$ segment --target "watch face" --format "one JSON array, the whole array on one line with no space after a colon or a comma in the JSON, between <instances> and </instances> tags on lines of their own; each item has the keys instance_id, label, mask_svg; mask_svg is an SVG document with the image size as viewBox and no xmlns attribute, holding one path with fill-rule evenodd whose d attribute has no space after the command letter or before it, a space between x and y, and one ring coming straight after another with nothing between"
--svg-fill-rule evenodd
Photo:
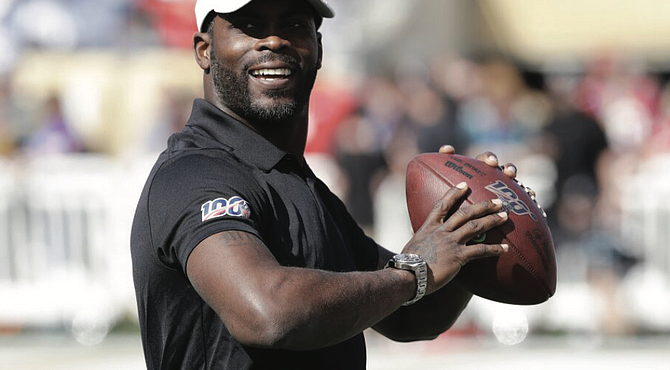
<instances>
[{"instance_id":1,"label":"watch face","mask_svg":"<svg viewBox=\"0 0 670 370\"><path fill-rule=\"evenodd\" d=\"M402 253L404 254L399 254L394 257L395 260L399 262L416 263L423 262L422 258L418 255L414 254L406 254Z\"/></svg>"}]
</instances>

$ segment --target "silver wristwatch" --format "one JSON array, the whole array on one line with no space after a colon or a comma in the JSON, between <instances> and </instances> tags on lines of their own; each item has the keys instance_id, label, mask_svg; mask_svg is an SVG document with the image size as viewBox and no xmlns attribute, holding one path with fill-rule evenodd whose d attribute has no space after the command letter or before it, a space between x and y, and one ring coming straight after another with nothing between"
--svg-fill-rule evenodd
<instances>
[{"instance_id":1,"label":"silver wristwatch","mask_svg":"<svg viewBox=\"0 0 670 370\"><path fill-rule=\"evenodd\" d=\"M420 255L412 254L398 254L390 259L385 267L388 268L393 268L407 270L411 271L415 274L417 283L416 295L413 299L403 304L403 306L407 306L413 304L422 298L425 294L427 286L427 265Z\"/></svg>"}]
</instances>

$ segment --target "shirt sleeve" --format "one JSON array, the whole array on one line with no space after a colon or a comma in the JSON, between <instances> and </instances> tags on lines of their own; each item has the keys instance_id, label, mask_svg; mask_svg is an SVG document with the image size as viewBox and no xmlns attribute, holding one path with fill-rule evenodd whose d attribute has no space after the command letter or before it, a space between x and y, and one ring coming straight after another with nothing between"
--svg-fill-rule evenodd
<instances>
[{"instance_id":1,"label":"shirt sleeve","mask_svg":"<svg viewBox=\"0 0 670 370\"><path fill-rule=\"evenodd\" d=\"M151 230L152 242L161 262L168 267L182 270L186 275L186 264L191 252L204 239L221 231L237 230L251 233L259 237L261 193L260 187L250 170L231 158L212 157L202 154L189 154L165 161L154 177L148 198L148 207Z\"/></svg>"}]
</instances>

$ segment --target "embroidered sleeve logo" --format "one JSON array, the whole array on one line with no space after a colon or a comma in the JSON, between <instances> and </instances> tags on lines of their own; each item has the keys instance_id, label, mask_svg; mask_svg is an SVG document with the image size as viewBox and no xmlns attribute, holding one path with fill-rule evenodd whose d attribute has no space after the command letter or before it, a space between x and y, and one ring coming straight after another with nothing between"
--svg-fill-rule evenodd
<instances>
[{"instance_id":1,"label":"embroidered sleeve logo","mask_svg":"<svg viewBox=\"0 0 670 370\"><path fill-rule=\"evenodd\" d=\"M202 222L217 218L228 216L246 218L250 218L251 211L246 201L237 195L228 199L222 198L218 198L207 202L201 206L202 218Z\"/></svg>"}]
</instances>

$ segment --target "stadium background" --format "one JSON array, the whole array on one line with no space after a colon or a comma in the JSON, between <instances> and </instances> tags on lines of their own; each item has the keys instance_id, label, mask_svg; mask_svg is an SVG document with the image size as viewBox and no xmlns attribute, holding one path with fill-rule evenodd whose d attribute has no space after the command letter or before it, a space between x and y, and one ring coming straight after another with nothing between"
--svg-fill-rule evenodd
<instances>
[{"instance_id":1,"label":"stadium background","mask_svg":"<svg viewBox=\"0 0 670 370\"><path fill-rule=\"evenodd\" d=\"M492 149L505 162L517 163L522 181L537 191L552 223L559 262L559 283L555 297L543 305L526 307L509 306L476 299L450 333L431 343L396 345L369 333L370 369L406 368L408 364L430 368L525 368L550 361L558 368L660 368L670 363L670 201L670 27L665 16L670 7L664 0L627 2L566 0L542 2L515 0L332 0L337 17L324 23L325 64L313 95L308 161L333 189L345 199L355 217L382 244L398 251L410 235L403 196L404 167L414 153L436 150L441 143L452 143L466 155ZM200 95L201 75L190 50L193 31L192 0L0 0L0 344L0 369L142 368L128 247L130 223L138 195L149 169L169 134L183 125L193 99ZM396 355L399 350L414 353L409 364Z\"/></svg>"}]
</instances>

